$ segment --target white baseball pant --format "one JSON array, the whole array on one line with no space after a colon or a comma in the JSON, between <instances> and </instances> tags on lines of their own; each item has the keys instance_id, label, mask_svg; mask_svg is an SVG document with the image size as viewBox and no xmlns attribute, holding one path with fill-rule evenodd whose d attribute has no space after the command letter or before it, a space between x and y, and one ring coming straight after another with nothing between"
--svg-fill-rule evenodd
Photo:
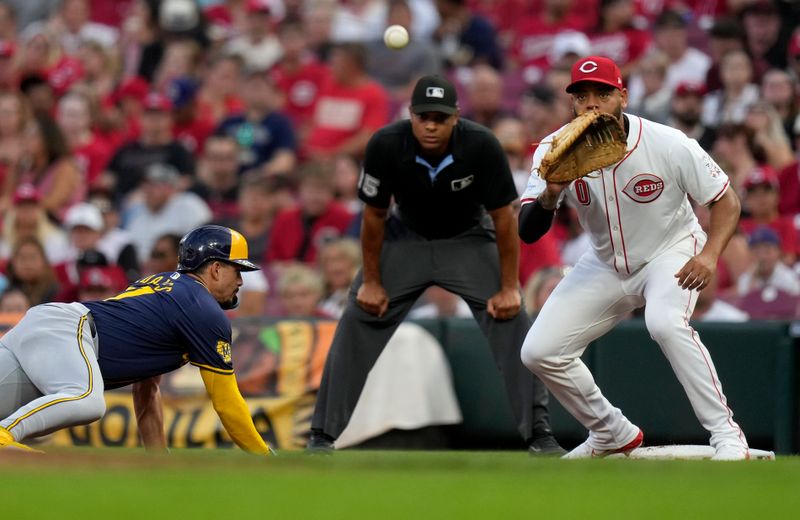
<instances>
[{"instance_id":1,"label":"white baseball pant","mask_svg":"<svg viewBox=\"0 0 800 520\"><path fill-rule=\"evenodd\" d=\"M645 322L650 335L659 345L684 389L701 424L711 435L710 444L715 447L725 444L747 445L744 434L733 419L710 355L689 323L698 293L681 289L674 275L700 249L695 238L689 236L630 275L622 276L611 267L599 260L593 251L588 251L558 285L537 317L522 346L521 355L524 364L539 377L564 407L590 431L588 444L595 449L614 449L625 445L637 436L639 429L605 398L580 357L589 343L609 331L631 311L646 303Z\"/></svg>"},{"instance_id":2,"label":"white baseball pant","mask_svg":"<svg viewBox=\"0 0 800 520\"><path fill-rule=\"evenodd\" d=\"M17 441L49 433L67 426L91 423L105 414L104 384L97 360L97 343L90 330L88 309L80 303L39 305L30 309L23 319L0 340L0 426L7 428Z\"/></svg>"}]
</instances>

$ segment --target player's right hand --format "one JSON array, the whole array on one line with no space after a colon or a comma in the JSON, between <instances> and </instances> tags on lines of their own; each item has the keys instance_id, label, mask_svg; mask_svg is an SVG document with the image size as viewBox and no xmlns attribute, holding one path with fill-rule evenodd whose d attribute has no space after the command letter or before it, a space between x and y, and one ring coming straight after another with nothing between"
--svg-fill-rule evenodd
<instances>
[{"instance_id":1,"label":"player's right hand","mask_svg":"<svg viewBox=\"0 0 800 520\"><path fill-rule=\"evenodd\" d=\"M548 180L545 190L538 198L539 204L545 209L550 210L555 209L562 192L568 187L571 181L563 183L549 182Z\"/></svg>"},{"instance_id":2,"label":"player's right hand","mask_svg":"<svg viewBox=\"0 0 800 520\"><path fill-rule=\"evenodd\" d=\"M377 283L363 283L358 291L356 300L359 306L365 311L376 316L381 317L384 315L388 307L388 297L385 290L381 284Z\"/></svg>"}]
</instances>

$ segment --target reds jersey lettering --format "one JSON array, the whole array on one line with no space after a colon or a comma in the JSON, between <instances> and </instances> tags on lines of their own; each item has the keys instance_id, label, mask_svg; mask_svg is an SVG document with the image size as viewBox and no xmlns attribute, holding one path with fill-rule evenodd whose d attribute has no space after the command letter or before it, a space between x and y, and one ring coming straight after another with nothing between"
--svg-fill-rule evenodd
<instances>
[{"instance_id":1,"label":"reds jersey lettering","mask_svg":"<svg viewBox=\"0 0 800 520\"><path fill-rule=\"evenodd\" d=\"M700 204L706 205L719 199L729 184L727 176L701 147L678 130L633 116L627 116L629 123L627 142L629 153L617 164L601 170L599 175L576 180L570 188L562 193L562 201L566 200L577 210L580 223L590 236L594 250L600 259L622 274L630 274L676 242L686 237L695 236L702 246L705 236L692 210L687 194ZM536 199L546 187L546 183L537 176L538 167L555 133L543 139L534 155L531 176L522 199L523 205Z\"/></svg>"},{"instance_id":2,"label":"reds jersey lettering","mask_svg":"<svg viewBox=\"0 0 800 520\"><path fill-rule=\"evenodd\" d=\"M660 196L664 188L664 182L656 176L651 174L640 174L633 177L628 183L623 190L626 195L636 202L643 203L648 203L654 201Z\"/></svg>"}]
</instances>

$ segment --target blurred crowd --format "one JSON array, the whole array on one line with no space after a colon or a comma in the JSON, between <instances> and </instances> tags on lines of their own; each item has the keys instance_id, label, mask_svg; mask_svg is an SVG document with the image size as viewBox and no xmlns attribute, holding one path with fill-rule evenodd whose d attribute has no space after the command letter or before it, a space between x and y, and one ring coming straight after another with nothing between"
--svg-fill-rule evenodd
<instances>
[{"instance_id":1,"label":"blurred crowd","mask_svg":"<svg viewBox=\"0 0 800 520\"><path fill-rule=\"evenodd\" d=\"M210 222L234 227L248 238L251 260L266 267L262 272L246 273L237 316L339 316L360 263L358 186L364 149L374 130L406 116L411 90L420 75L439 73L457 85L462 116L492 128L504 148L520 191L524 188L536 143L571 118L570 100L564 91L574 61L591 53L609 56L621 66L629 93L629 112L678 128L699 142L723 167L743 201L742 226L721 258L716 281L699 296L695 319L797 318L800 299L800 87L800 3L789 0L114 0L2 0L0 14L0 312L21 312L41 302L108 298L142 275L175 269L179 237L197 225ZM536 313L561 276L590 245L571 208L563 208L552 231L536 244L522 246L520 275L530 313ZM452 294L432 287L411 315L418 318L469 315L468 307ZM408 27L412 41L402 50L387 49L382 42L383 29L392 23ZM708 208L695 208L702 224L708 225Z\"/></svg>"}]
</instances>

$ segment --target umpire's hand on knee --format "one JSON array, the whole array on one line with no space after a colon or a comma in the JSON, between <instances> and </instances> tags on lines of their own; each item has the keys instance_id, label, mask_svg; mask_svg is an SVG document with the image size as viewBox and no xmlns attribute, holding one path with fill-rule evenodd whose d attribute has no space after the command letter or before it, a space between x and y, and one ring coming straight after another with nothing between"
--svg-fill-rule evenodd
<instances>
[{"instance_id":1,"label":"umpire's hand on knee","mask_svg":"<svg viewBox=\"0 0 800 520\"><path fill-rule=\"evenodd\" d=\"M365 311L376 316L381 317L385 314L389 302L386 291L381 284L375 283L363 283L358 291L356 300L359 306Z\"/></svg>"},{"instance_id":2,"label":"umpire's hand on knee","mask_svg":"<svg viewBox=\"0 0 800 520\"><path fill-rule=\"evenodd\" d=\"M513 318L520 312L521 304L521 297L519 291L515 289L503 289L488 300L487 305L487 312L494 318L498 320L508 320Z\"/></svg>"}]
</instances>

